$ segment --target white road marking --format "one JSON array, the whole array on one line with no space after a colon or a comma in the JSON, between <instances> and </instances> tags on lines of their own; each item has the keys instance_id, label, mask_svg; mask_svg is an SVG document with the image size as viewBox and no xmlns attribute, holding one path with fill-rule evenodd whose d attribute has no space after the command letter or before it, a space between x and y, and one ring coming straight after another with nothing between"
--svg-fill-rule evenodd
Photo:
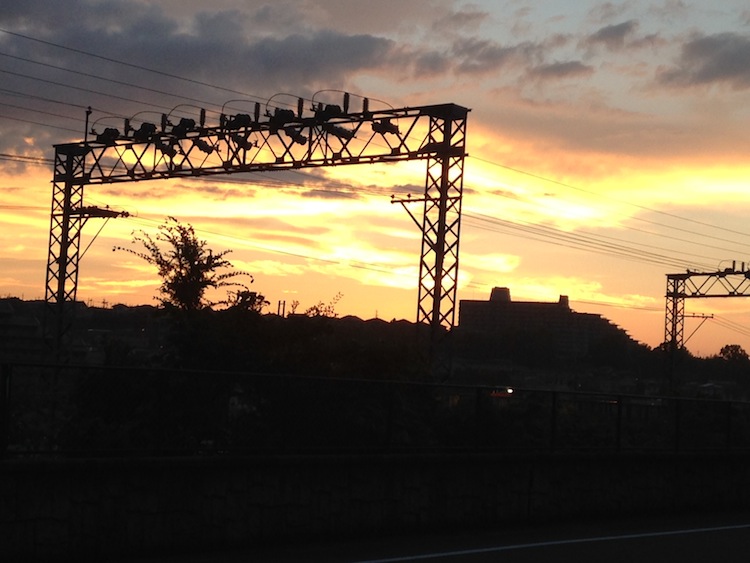
<instances>
[{"instance_id":1,"label":"white road marking","mask_svg":"<svg viewBox=\"0 0 750 563\"><path fill-rule=\"evenodd\" d=\"M393 563L450 557L498 552L575 544L661 537L735 530L750 528L750 524L741 524L737 525L686 529L657 532L650 532L634 534L614 535L563 540L556 540L541 542L505 545L492 547L442 552L396 557L383 559L365 560L355 563Z\"/></svg>"}]
</instances>

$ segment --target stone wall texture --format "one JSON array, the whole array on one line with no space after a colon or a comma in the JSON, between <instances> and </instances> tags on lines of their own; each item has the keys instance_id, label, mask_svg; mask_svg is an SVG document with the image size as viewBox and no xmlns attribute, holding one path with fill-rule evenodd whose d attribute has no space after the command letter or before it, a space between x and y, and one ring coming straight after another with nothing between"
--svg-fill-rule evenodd
<instances>
[{"instance_id":1,"label":"stone wall texture","mask_svg":"<svg viewBox=\"0 0 750 563\"><path fill-rule=\"evenodd\" d=\"M611 516L750 507L750 454L741 453L619 454L458 455L302 456L44 460L6 460L0 462L0 557L4 561L100 561L126 555L142 555L260 546L290 540L353 537L407 532L474 529L506 523L523 523L605 515Z\"/></svg>"}]
</instances>

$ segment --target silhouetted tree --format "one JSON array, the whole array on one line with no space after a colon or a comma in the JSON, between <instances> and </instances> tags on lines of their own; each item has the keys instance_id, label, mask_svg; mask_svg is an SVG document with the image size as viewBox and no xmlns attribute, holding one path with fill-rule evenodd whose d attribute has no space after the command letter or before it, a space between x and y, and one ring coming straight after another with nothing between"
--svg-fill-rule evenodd
<instances>
[{"instance_id":1,"label":"silhouetted tree","mask_svg":"<svg viewBox=\"0 0 750 563\"><path fill-rule=\"evenodd\" d=\"M750 361L750 357L746 351L739 345L735 344L729 344L722 347L718 355L723 359L730 362L739 362L746 363Z\"/></svg>"},{"instance_id":2,"label":"silhouetted tree","mask_svg":"<svg viewBox=\"0 0 750 563\"><path fill-rule=\"evenodd\" d=\"M338 302L344 296L339 291L331 300L327 305L321 301L305 310L304 314L309 317L322 317L335 318L339 315L335 312L335 307Z\"/></svg>"},{"instance_id":3,"label":"silhouetted tree","mask_svg":"<svg viewBox=\"0 0 750 563\"><path fill-rule=\"evenodd\" d=\"M229 299L225 302L230 309L260 313L270 302L266 300L265 296L259 293L245 289L243 289L230 294Z\"/></svg>"},{"instance_id":4,"label":"silhouetted tree","mask_svg":"<svg viewBox=\"0 0 750 563\"><path fill-rule=\"evenodd\" d=\"M263 304L264 298L248 290L247 286L234 280L240 276L248 276L252 284L252 276L246 273L232 270L232 264L224 257L232 251L227 250L216 253L206 247L206 241L198 239L192 226L179 223L174 217L168 217L164 223L158 227L158 232L154 237L142 231L133 232L132 244L141 244L145 250L141 251L117 246L112 250L123 250L136 256L157 267L162 283L159 289L161 295L158 299L164 306L171 306L188 311L203 309L218 304L205 300L205 292L208 288L239 287L247 293L240 292L240 303L258 307ZM251 295L255 296L251 304L247 301Z\"/></svg>"}]
</instances>

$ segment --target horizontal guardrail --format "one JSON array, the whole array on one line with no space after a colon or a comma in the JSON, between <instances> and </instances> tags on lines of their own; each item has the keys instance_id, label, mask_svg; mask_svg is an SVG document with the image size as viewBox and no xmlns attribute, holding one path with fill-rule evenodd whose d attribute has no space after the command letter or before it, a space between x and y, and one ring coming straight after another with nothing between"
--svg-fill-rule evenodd
<instances>
[{"instance_id":1,"label":"horizontal guardrail","mask_svg":"<svg viewBox=\"0 0 750 563\"><path fill-rule=\"evenodd\" d=\"M420 451L658 451L729 450L750 448L750 402L702 399L406 381L308 377L296 375L119 367L4 363L0 370L0 454L4 457L37 456L212 455L282 453L358 453Z\"/></svg>"}]
</instances>

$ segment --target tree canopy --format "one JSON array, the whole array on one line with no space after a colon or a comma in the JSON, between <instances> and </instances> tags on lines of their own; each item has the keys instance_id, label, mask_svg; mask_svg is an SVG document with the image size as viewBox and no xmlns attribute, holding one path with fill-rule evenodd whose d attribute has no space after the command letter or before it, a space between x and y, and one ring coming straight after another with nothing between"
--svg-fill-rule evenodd
<instances>
[{"instance_id":1,"label":"tree canopy","mask_svg":"<svg viewBox=\"0 0 750 563\"><path fill-rule=\"evenodd\" d=\"M208 247L206 241L198 239L194 229L191 224L183 224L170 216L158 228L158 233L154 237L143 231L134 231L131 244L142 244L143 250L116 246L113 250L123 250L136 256L157 267L158 273L162 281L157 298L162 305L188 311L212 307L219 304L232 305L231 299L215 302L206 299L206 290L210 288L235 287L238 302L247 307L251 300L251 308L258 310L267 302L262 295L249 291L247 285L237 280L244 276L251 284L254 280L249 274L236 270L226 257L232 251L226 250L216 253Z\"/></svg>"}]
</instances>

